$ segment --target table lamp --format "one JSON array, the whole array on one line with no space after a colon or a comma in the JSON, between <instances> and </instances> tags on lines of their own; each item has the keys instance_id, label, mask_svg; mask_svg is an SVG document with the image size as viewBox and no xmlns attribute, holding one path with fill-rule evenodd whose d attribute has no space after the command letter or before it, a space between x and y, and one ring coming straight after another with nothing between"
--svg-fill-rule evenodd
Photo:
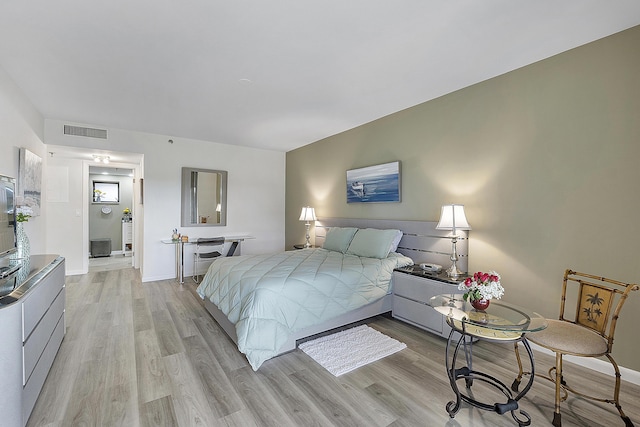
<instances>
[{"instance_id":1,"label":"table lamp","mask_svg":"<svg viewBox=\"0 0 640 427\"><path fill-rule=\"evenodd\" d=\"M456 265L458 258L456 247L457 239L457 230L470 230L471 228L466 218L464 210L464 205L453 204L442 206L440 219L435 229L446 230L452 230L451 234L452 246L452 253L450 257L452 264L447 270L448 276L454 278L464 274L464 272L460 271Z\"/></svg>"},{"instance_id":2,"label":"table lamp","mask_svg":"<svg viewBox=\"0 0 640 427\"><path fill-rule=\"evenodd\" d=\"M299 220L301 221L305 221L306 229L306 241L305 248L309 248L311 246L310 241L309 229L310 227L310 221L317 221L314 208L307 206L302 208L301 214Z\"/></svg>"}]
</instances>

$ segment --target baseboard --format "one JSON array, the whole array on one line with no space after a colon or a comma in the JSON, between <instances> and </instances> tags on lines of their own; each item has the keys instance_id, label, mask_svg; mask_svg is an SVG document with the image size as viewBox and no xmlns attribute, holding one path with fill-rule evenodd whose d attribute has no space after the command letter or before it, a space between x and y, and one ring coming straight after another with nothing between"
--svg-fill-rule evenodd
<instances>
[{"instance_id":1,"label":"baseboard","mask_svg":"<svg viewBox=\"0 0 640 427\"><path fill-rule=\"evenodd\" d=\"M141 278L141 282L161 281L162 280L177 280L175 276L176 275L162 275L160 276L144 276ZM186 275L185 278L187 277Z\"/></svg>"},{"instance_id":2,"label":"baseboard","mask_svg":"<svg viewBox=\"0 0 640 427\"><path fill-rule=\"evenodd\" d=\"M578 357L567 355L562 360L602 373L610 375L614 375L614 371L612 365L608 362L597 358L589 357ZM640 372L627 368L619 366L622 380L636 385L640 385ZM529 342L533 350L555 357L555 353L543 347L537 345L531 342Z\"/></svg>"}]
</instances>

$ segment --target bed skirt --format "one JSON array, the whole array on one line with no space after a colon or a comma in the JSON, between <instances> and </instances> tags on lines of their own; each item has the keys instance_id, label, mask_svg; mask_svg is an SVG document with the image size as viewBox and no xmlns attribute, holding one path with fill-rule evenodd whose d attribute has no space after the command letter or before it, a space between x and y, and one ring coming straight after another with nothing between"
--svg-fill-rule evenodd
<instances>
[{"instance_id":1,"label":"bed skirt","mask_svg":"<svg viewBox=\"0 0 640 427\"><path fill-rule=\"evenodd\" d=\"M383 298L354 310L316 325L301 329L293 333L274 357L291 351L295 350L297 346L297 342L302 339L343 326L392 311L393 301L393 294L387 294ZM218 307L207 299L204 299L205 307L216 321L237 346L237 337L235 327Z\"/></svg>"}]
</instances>

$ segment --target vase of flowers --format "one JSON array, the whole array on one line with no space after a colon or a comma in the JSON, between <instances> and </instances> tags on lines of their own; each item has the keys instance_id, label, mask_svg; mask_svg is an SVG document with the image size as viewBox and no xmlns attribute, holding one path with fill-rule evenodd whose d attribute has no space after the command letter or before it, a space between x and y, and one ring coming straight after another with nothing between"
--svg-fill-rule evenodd
<instances>
[{"instance_id":1,"label":"vase of flowers","mask_svg":"<svg viewBox=\"0 0 640 427\"><path fill-rule=\"evenodd\" d=\"M24 229L24 223L32 216L23 209L20 209L16 214L15 218L16 222L16 246L17 250L16 259L29 259L30 255L30 243L27 235Z\"/></svg>"},{"instance_id":2,"label":"vase of flowers","mask_svg":"<svg viewBox=\"0 0 640 427\"><path fill-rule=\"evenodd\" d=\"M465 301L469 301L474 308L480 311L487 309L492 298L499 299L504 295L504 289L500 282L501 277L497 272L493 271L486 272L476 272L472 276L467 278L458 285L458 289L465 291L463 297Z\"/></svg>"}]
</instances>

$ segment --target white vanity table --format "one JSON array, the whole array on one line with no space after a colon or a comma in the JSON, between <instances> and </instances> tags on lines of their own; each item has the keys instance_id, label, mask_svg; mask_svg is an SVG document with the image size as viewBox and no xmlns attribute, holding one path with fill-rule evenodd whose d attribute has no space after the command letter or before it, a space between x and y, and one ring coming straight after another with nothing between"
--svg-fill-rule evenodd
<instances>
[{"instance_id":1,"label":"white vanity table","mask_svg":"<svg viewBox=\"0 0 640 427\"><path fill-rule=\"evenodd\" d=\"M171 239L163 239L161 243L175 245L176 252L175 256L176 262L176 275L180 284L184 284L184 249L185 245L195 244L196 239L187 240L179 239L175 240ZM235 256L240 255L240 243L245 240L254 239L255 237L248 235L239 235L235 236L224 236L225 240L225 243L231 243L225 255L226 256Z\"/></svg>"}]
</instances>

